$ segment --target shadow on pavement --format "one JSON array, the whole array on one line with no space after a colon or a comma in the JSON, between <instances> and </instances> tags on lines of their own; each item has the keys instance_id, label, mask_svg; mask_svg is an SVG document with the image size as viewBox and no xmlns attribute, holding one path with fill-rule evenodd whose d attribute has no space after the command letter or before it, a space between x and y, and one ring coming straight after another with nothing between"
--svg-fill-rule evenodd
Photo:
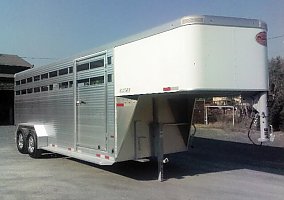
<instances>
[{"instance_id":1,"label":"shadow on pavement","mask_svg":"<svg viewBox=\"0 0 284 200\"><path fill-rule=\"evenodd\" d=\"M258 146L250 144L233 142L202 138L195 138L194 148L188 152L171 155L172 162L167 167L168 171L167 178L181 178L185 176L190 176L207 173L226 171L241 169L247 169L282 175L284 175L284 150L283 148L267 146Z\"/></svg>"},{"instance_id":2,"label":"shadow on pavement","mask_svg":"<svg viewBox=\"0 0 284 200\"><path fill-rule=\"evenodd\" d=\"M166 156L164 156L169 158L170 162L164 166L164 179L181 179L185 177L203 174L207 173L227 171L241 169L247 169L282 175L284 175L284 148L265 146L257 146L250 144L241 143L196 137L194 143L194 147L188 152L178 153ZM134 161L129 161L117 163L111 166L100 166L75 159L71 159L86 164L114 173L137 180L156 180L158 175L157 170L157 162L153 161L143 163Z\"/></svg>"},{"instance_id":3,"label":"shadow on pavement","mask_svg":"<svg viewBox=\"0 0 284 200\"><path fill-rule=\"evenodd\" d=\"M66 158L68 157L60 154L52 153L47 151L43 151L43 152L39 158L40 159L49 159L62 158Z\"/></svg>"}]
</instances>

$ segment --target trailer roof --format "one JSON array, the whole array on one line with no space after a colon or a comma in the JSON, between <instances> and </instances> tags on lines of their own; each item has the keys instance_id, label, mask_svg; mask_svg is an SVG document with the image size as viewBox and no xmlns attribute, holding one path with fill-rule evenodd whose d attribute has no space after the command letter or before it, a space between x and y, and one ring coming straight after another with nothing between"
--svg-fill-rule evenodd
<instances>
[{"instance_id":1,"label":"trailer roof","mask_svg":"<svg viewBox=\"0 0 284 200\"><path fill-rule=\"evenodd\" d=\"M201 24L210 25L229 26L240 27L257 28L261 28L267 30L267 26L266 23L260 20L256 19L252 19L240 18L232 17L216 16L212 16L205 15L201 16L188 16L181 18L181 23L182 25L193 24Z\"/></svg>"},{"instance_id":2,"label":"trailer roof","mask_svg":"<svg viewBox=\"0 0 284 200\"><path fill-rule=\"evenodd\" d=\"M47 65L41 67L46 67L66 62L81 57L97 52L106 50L141 39L157 34L177 28L182 26L199 24L202 25L226 26L238 27L257 28L267 30L267 26L265 22L255 19L251 19L231 17L216 16L202 15L197 15L193 16L186 16L175 20L160 26L155 27L146 31L131 36L111 43L92 49L88 50L67 58L57 61Z\"/></svg>"}]
</instances>

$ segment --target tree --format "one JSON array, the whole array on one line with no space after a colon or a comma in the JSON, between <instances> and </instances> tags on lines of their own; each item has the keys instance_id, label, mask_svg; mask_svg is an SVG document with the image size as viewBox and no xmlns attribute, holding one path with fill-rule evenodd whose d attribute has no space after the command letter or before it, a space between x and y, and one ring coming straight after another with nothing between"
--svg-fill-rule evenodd
<instances>
[{"instance_id":1,"label":"tree","mask_svg":"<svg viewBox=\"0 0 284 200\"><path fill-rule=\"evenodd\" d=\"M270 107L270 121L272 125L275 130L280 130L284 131L284 59L278 56L279 57L273 58L269 61L269 70L270 88L270 92L272 96L272 101Z\"/></svg>"}]
</instances>

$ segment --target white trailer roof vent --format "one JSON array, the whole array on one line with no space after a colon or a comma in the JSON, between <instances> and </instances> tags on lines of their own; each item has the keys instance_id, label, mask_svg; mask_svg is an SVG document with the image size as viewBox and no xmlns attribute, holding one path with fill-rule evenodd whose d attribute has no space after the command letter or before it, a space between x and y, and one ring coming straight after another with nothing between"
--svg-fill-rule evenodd
<instances>
[{"instance_id":1,"label":"white trailer roof vent","mask_svg":"<svg viewBox=\"0 0 284 200\"><path fill-rule=\"evenodd\" d=\"M181 25L196 24L204 23L204 17L198 16L185 16L187 17L183 17L181 20Z\"/></svg>"}]
</instances>

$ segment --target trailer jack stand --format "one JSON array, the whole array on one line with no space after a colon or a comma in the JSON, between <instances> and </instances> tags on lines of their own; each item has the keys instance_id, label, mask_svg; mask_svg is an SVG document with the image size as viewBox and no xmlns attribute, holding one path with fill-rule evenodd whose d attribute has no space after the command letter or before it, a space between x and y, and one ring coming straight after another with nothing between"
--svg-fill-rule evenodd
<instances>
[{"instance_id":1,"label":"trailer jack stand","mask_svg":"<svg viewBox=\"0 0 284 200\"><path fill-rule=\"evenodd\" d=\"M262 92L257 96L256 101L253 106L258 112L259 113L260 121L260 138L257 140L260 142L273 142L274 138L273 130L271 126L269 126L268 121L268 117L267 98L267 92Z\"/></svg>"},{"instance_id":2,"label":"trailer jack stand","mask_svg":"<svg viewBox=\"0 0 284 200\"><path fill-rule=\"evenodd\" d=\"M168 158L164 159L164 155L163 140L163 125L161 124L157 124L155 128L155 132L156 132L158 136L157 147L157 153L158 169L158 179L161 183L162 182L164 181L163 172L163 164L167 162L165 161L168 161Z\"/></svg>"},{"instance_id":3,"label":"trailer jack stand","mask_svg":"<svg viewBox=\"0 0 284 200\"><path fill-rule=\"evenodd\" d=\"M163 171L164 164L168 163L169 161L169 159L168 158L164 158L163 135L163 124L158 124L156 130L157 131L159 131L158 143L157 153L158 153L157 157L158 163L158 180L161 182L165 181L164 180L164 173L163 175L164 169Z\"/></svg>"}]
</instances>

